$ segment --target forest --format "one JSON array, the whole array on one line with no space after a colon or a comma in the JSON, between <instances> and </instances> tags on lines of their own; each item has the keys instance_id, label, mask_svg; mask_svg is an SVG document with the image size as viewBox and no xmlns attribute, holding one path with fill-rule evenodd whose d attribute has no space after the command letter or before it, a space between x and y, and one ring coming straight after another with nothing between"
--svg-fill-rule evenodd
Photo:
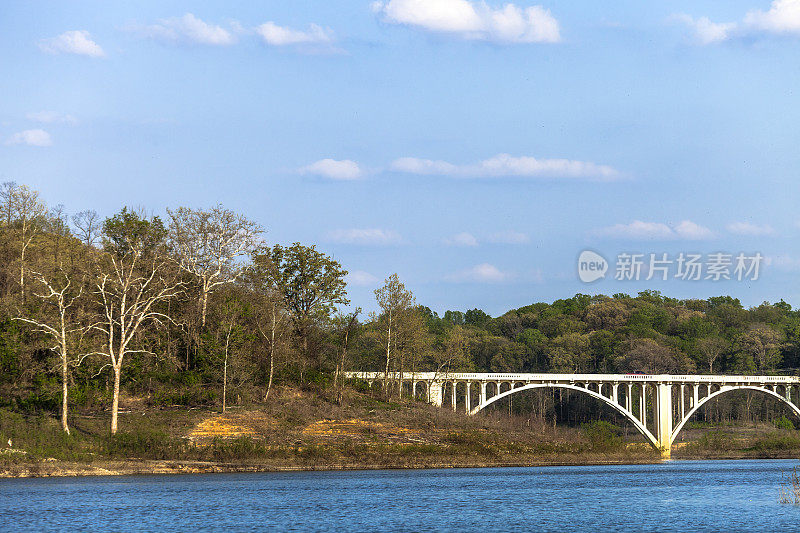
<instances>
[{"instance_id":1,"label":"forest","mask_svg":"<svg viewBox=\"0 0 800 533\"><path fill-rule=\"evenodd\" d=\"M8 181L0 189L0 408L23 413L52 413L68 433L71 412L108 413L110 433L117 433L120 401L140 401L149 406L201 406L225 409L231 405L267 402L274 387L287 385L330 391L341 402L341 370L440 371L715 373L752 374L795 373L800 365L800 313L783 301L746 308L732 296L677 300L654 291L606 296L581 294L549 303L534 303L493 317L478 308L437 313L419 302L395 273L375 291L375 302L360 302L380 311L366 314L347 298L346 268L311 244L269 245L259 224L220 205L205 209L177 207L162 217L125 206L105 220L92 210L69 214L63 205L48 206L36 190Z\"/></svg>"}]
</instances>

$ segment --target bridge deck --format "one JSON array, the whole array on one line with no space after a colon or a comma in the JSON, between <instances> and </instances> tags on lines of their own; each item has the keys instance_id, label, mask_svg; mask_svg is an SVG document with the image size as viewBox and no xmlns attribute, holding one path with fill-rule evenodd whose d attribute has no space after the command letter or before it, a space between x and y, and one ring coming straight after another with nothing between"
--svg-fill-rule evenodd
<instances>
[{"instance_id":1,"label":"bridge deck","mask_svg":"<svg viewBox=\"0 0 800 533\"><path fill-rule=\"evenodd\" d=\"M404 380L439 381L507 381L577 383L588 382L637 383L641 382L664 383L703 383L726 384L757 383L784 384L800 384L800 376L728 375L692 375L682 374L678 375L664 374L565 374L543 373L507 373L405 372L401 375ZM345 372L346 377L372 380L384 378L384 372ZM389 372L389 379L394 380L400 379L400 372Z\"/></svg>"}]
</instances>

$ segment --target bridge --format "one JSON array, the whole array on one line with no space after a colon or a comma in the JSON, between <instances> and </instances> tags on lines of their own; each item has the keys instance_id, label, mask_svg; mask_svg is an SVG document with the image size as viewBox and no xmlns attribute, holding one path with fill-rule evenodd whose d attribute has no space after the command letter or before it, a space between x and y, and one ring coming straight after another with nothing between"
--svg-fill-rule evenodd
<instances>
[{"instance_id":1,"label":"bridge","mask_svg":"<svg viewBox=\"0 0 800 533\"><path fill-rule=\"evenodd\" d=\"M522 391L540 388L575 390L588 395L608 405L627 419L663 457L669 457L672 444L683 427L696 411L711 399L727 392L739 390L753 390L775 398L789 407L800 418L800 377L788 376L677 375L617 374L539 374L517 373L447 373L425 372L407 373L389 372L388 381L400 385L399 393L421 398L438 407L448 406L454 410L461 408L468 415L474 415L497 401ZM384 383L384 372L345 372L347 378L365 380L372 386Z\"/></svg>"}]
</instances>

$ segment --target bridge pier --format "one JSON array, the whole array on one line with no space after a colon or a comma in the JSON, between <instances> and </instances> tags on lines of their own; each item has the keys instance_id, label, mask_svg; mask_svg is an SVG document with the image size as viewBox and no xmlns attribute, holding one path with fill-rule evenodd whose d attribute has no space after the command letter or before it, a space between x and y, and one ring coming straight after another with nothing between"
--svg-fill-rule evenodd
<instances>
[{"instance_id":1,"label":"bridge pier","mask_svg":"<svg viewBox=\"0 0 800 533\"><path fill-rule=\"evenodd\" d=\"M671 453L673 416L672 401L672 384L658 383L656 393L657 401L654 401L656 415L656 434L658 441L662 458L669 458Z\"/></svg>"}]
</instances>

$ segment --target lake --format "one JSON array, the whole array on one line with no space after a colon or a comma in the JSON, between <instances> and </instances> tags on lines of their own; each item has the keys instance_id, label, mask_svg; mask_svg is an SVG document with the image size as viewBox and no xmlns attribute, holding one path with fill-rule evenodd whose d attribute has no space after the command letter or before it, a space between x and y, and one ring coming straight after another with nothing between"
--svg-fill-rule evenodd
<instances>
[{"instance_id":1,"label":"lake","mask_svg":"<svg viewBox=\"0 0 800 533\"><path fill-rule=\"evenodd\" d=\"M757 460L752 461L670 461L654 465L316 472L21 479L0 479L0 529L9 531L104 530L180 531L226 530L343 531L611 531L620 530L643 531L800 531L800 507L777 504L778 491L784 477L799 461Z\"/></svg>"}]
</instances>

